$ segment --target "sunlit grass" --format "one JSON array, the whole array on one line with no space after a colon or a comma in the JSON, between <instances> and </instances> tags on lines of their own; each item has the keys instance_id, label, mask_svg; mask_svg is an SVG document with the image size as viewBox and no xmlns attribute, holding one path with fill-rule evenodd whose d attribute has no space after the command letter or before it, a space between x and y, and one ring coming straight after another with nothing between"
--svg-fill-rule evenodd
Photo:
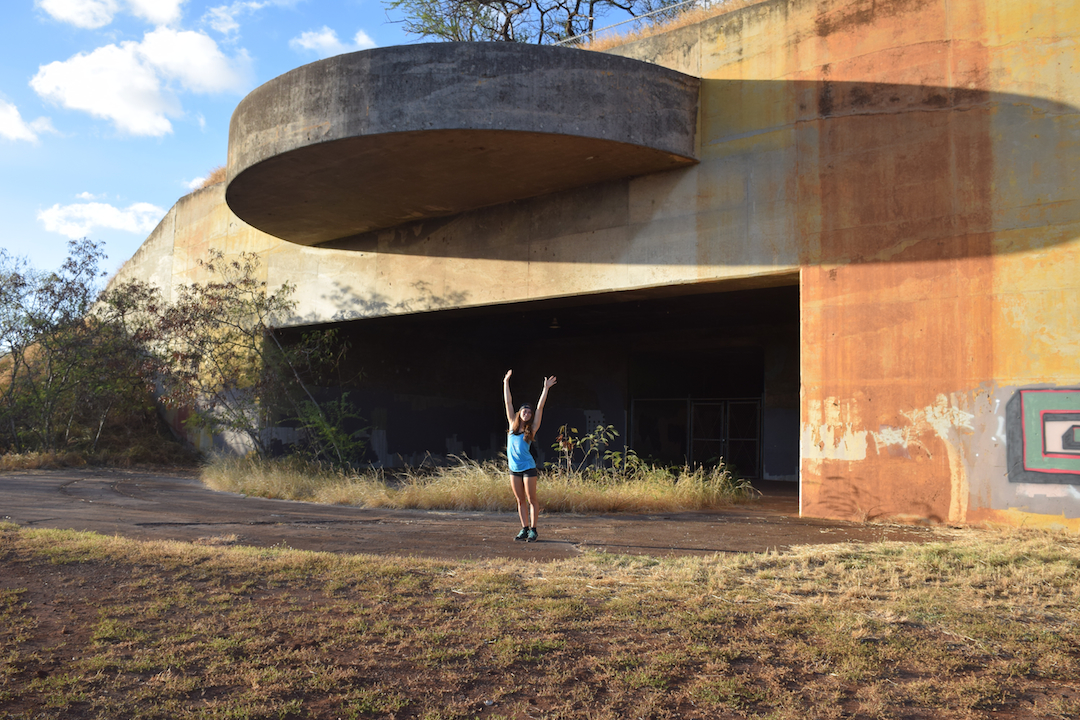
<instances>
[{"instance_id":1,"label":"sunlit grass","mask_svg":"<svg viewBox=\"0 0 1080 720\"><path fill-rule=\"evenodd\" d=\"M199 457L178 443L158 438L147 437L131 440L126 447L100 449L94 452L80 450L10 453L0 455L0 472L72 468L91 466L122 468L143 467L195 468Z\"/></svg>"},{"instance_id":2,"label":"sunlit grass","mask_svg":"<svg viewBox=\"0 0 1080 720\"><path fill-rule=\"evenodd\" d=\"M201 481L213 489L253 496L377 508L505 511L516 508L504 464L461 459L448 466L419 470L405 470L393 475L378 470L350 473L321 467L293 458L270 460L257 458L219 457L202 470ZM637 512L717 509L753 498L754 492L748 482L739 480L723 469L682 468L677 470L643 467L628 475L590 470L542 473L539 486L542 508L548 512Z\"/></svg>"},{"instance_id":3,"label":"sunlit grass","mask_svg":"<svg viewBox=\"0 0 1080 720\"><path fill-rule=\"evenodd\" d=\"M12 586L0 593L0 718L47 717L505 717L952 717L1075 717L1080 708L1080 538L1057 532L954 530L941 542L798 547L788 552L660 559L592 553L547 563L506 560L450 561L139 541L67 531L33 530L0 524L0 570Z\"/></svg>"},{"instance_id":4,"label":"sunlit grass","mask_svg":"<svg viewBox=\"0 0 1080 720\"><path fill-rule=\"evenodd\" d=\"M88 463L83 454L75 452L40 452L32 451L24 453L11 453L0 455L0 472L25 470L52 469L67 467L80 467Z\"/></svg>"}]
</instances>

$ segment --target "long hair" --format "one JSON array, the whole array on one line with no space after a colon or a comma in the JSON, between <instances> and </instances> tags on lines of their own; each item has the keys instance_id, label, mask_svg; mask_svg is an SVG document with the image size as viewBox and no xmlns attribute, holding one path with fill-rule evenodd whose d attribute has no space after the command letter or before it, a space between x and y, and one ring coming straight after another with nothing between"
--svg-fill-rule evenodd
<instances>
[{"instance_id":1,"label":"long hair","mask_svg":"<svg viewBox=\"0 0 1080 720\"><path fill-rule=\"evenodd\" d=\"M526 442L531 443L534 441L535 433L532 420L526 424L521 415L521 410L517 411L511 424L511 432L514 434L524 434ZM534 410L533 421L535 418L535 412Z\"/></svg>"}]
</instances>

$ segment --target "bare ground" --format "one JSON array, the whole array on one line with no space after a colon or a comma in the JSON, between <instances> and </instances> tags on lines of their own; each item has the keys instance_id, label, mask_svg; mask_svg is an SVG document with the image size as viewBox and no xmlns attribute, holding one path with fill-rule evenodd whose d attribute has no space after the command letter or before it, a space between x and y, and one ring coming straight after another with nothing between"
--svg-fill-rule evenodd
<instances>
[{"instance_id":1,"label":"bare ground","mask_svg":"<svg viewBox=\"0 0 1080 720\"><path fill-rule=\"evenodd\" d=\"M673 606L641 599L645 625L617 620L633 601L590 584L579 593L535 594L534 605L580 604L585 611L526 641L501 636L485 608L428 563L500 559L549 561L601 550L619 556L660 557L777 550L812 544L944 541L951 535L933 528L798 519L796 495L783 486L765 487L761 501L717 512L630 516L544 515L540 543L515 543L516 517L500 513L372 510L250 498L207 490L189 473L78 470L0 474L0 519L22 526L84 530L136 539L272 547L417 559L417 566L391 586L364 579L365 592L378 585L384 594L358 601L347 587L329 591L323 579L298 577L286 584L258 578L225 577L190 568L95 562L46 562L0 546L0 593L14 590L35 627L21 646L14 687L60 685L86 653L101 652L103 617L119 617L117 606L152 607L154 592L179 586L200 600L190 609L170 611L158 623L187 623L210 636L229 633L226 617L242 600L246 619L258 619L269 644L263 651L285 666L330 669L339 678L332 692L318 690L249 703L240 714L228 702L238 694L258 698L260 689L239 688L211 675L212 657L187 697L178 692L185 717L505 717L844 717L1069 717L1080 705L1080 685L1051 672L1003 671L1001 654L963 635L904 621L869 635L849 638L857 654L887 654L892 631L956 658L968 696L944 697L917 658L859 681L798 660L802 617L781 601L766 609L711 600L718 608ZM130 703L156 685L177 695L171 669L128 670L137 650L119 634L111 644L100 684L101 697L70 700L50 709L41 692L0 693L0 718L158 717ZM454 628L436 648L410 645L413 631L430 620L431 607ZM361 620L369 627L364 644L344 641L347 629ZM645 670L667 662L661 683ZM803 710L762 699L783 696ZM392 616L383 635L370 630ZM916 687L930 699L912 703ZM310 615L321 617L324 624L311 626Z\"/></svg>"}]
</instances>

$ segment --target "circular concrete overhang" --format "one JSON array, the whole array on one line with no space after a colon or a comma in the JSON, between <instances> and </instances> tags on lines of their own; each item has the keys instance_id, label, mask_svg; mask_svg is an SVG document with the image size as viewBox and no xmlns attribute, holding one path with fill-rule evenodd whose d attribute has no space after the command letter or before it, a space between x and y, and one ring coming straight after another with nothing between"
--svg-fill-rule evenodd
<instances>
[{"instance_id":1,"label":"circular concrete overhang","mask_svg":"<svg viewBox=\"0 0 1080 720\"><path fill-rule=\"evenodd\" d=\"M510 43L433 43L375 49L334 57L295 69L257 88L244 99L233 114L229 137L227 203L236 215L259 230L298 244L314 245L423 218L437 217L606 181L693 165L699 79L632 59L581 50Z\"/></svg>"}]
</instances>

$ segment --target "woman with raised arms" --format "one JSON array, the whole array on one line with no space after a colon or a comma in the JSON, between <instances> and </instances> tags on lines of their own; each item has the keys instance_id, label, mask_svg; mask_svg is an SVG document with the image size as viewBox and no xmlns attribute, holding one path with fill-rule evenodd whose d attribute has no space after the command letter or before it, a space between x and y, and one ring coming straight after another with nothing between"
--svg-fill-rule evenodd
<instances>
[{"instance_id":1,"label":"woman with raised arms","mask_svg":"<svg viewBox=\"0 0 1080 720\"><path fill-rule=\"evenodd\" d=\"M539 507L537 500L537 481L538 471L530 447L541 424L543 411L550 388L556 384L555 376L545 377L542 391L535 409L524 403L515 413L510 387L512 370L508 370L503 379L503 392L508 423L507 446L507 456L511 477L511 486L517 502L518 512L522 527L515 540L533 542L537 540L536 522Z\"/></svg>"}]
</instances>

